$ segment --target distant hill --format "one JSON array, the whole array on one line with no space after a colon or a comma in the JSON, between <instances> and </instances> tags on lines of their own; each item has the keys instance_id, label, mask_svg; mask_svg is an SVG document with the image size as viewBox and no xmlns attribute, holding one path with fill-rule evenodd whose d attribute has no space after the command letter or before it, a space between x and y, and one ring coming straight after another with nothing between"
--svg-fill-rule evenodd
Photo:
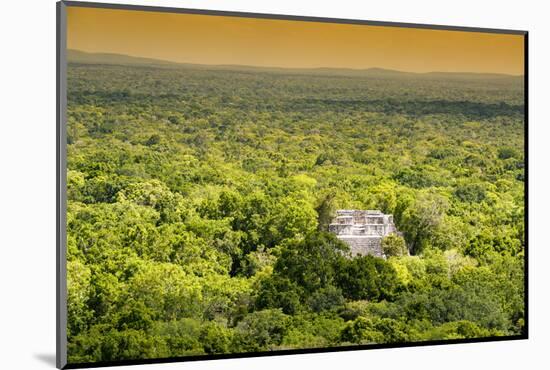
<instances>
[{"instance_id":1,"label":"distant hill","mask_svg":"<svg viewBox=\"0 0 550 370\"><path fill-rule=\"evenodd\" d=\"M67 58L70 63L93 64L103 64L126 65L160 65L177 66L178 64L172 62L154 59L130 56L126 55L110 53L91 53L69 49L67 53Z\"/></svg>"},{"instance_id":2,"label":"distant hill","mask_svg":"<svg viewBox=\"0 0 550 370\"><path fill-rule=\"evenodd\" d=\"M69 49L67 53L68 63L89 64L124 65L147 66L157 66L173 68L194 68L210 70L231 70L245 72L259 72L293 74L351 77L390 78L404 78L443 79L493 80L498 79L523 80L523 76L516 76L503 74L483 73L451 72L438 72L420 73L406 72L388 69L378 68L359 69L343 68L290 68L249 66L241 65L210 65L183 63L172 62L163 60L131 56L127 55L110 53L90 53L77 50Z\"/></svg>"}]
</instances>

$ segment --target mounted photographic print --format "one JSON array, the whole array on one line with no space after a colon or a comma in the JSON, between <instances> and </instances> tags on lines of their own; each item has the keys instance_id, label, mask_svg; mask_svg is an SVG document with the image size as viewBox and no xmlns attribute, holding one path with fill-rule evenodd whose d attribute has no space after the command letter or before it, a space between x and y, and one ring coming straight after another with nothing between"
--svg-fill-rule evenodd
<instances>
[{"instance_id":1,"label":"mounted photographic print","mask_svg":"<svg viewBox=\"0 0 550 370\"><path fill-rule=\"evenodd\" d=\"M58 2L58 339L58 368L68 368L489 341L527 338L527 237L526 233L527 131L527 31L485 29L75 2Z\"/></svg>"}]
</instances>

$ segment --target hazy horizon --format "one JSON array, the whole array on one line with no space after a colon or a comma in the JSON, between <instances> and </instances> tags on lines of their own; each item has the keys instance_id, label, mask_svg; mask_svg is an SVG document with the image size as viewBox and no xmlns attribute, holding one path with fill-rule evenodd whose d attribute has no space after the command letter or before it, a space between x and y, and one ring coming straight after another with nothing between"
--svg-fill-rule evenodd
<instances>
[{"instance_id":1,"label":"hazy horizon","mask_svg":"<svg viewBox=\"0 0 550 370\"><path fill-rule=\"evenodd\" d=\"M272 65L229 64L218 64L202 63L184 62L155 58L144 55L134 55L108 52L102 51L92 52L76 49L67 49L68 52L76 52L91 55L104 55L125 57L138 59L149 60L152 62L151 63L155 62L178 65L191 65L217 67L237 67L244 68L246 67L262 69L301 70L336 70L363 71L376 70L408 74L416 74L420 75L427 74L462 74L485 75L498 75L510 77L523 77L525 74L516 74L489 72L482 72L462 71L458 72L437 70L424 72L414 72L387 68L379 66L375 66L366 68L338 67L321 66L319 67L284 67ZM67 57L68 61L70 62L70 57Z\"/></svg>"}]
</instances>

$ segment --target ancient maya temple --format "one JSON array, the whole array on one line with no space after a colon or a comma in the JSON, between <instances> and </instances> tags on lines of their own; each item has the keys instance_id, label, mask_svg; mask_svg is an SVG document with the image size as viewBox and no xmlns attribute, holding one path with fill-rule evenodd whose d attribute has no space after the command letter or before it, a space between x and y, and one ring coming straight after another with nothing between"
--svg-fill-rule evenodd
<instances>
[{"instance_id":1,"label":"ancient maya temple","mask_svg":"<svg viewBox=\"0 0 550 370\"><path fill-rule=\"evenodd\" d=\"M378 210L337 210L336 215L329 227L329 231L335 233L339 239L349 244L352 256L360 255L371 255L379 257L385 257L382 248L382 238L393 233L398 233L393 221L393 215L385 214Z\"/></svg>"}]
</instances>

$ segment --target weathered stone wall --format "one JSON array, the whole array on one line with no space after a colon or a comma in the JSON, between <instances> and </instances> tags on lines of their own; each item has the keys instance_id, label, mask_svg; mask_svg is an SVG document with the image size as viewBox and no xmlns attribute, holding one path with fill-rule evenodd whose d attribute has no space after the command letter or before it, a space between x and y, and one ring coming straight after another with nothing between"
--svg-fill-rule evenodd
<instances>
[{"instance_id":1,"label":"weathered stone wall","mask_svg":"<svg viewBox=\"0 0 550 370\"><path fill-rule=\"evenodd\" d=\"M372 255L378 257L384 257L381 244L382 237L371 237L367 236L363 237L353 236L338 236L339 239L347 243L350 247L350 251L352 256L363 255Z\"/></svg>"}]
</instances>

